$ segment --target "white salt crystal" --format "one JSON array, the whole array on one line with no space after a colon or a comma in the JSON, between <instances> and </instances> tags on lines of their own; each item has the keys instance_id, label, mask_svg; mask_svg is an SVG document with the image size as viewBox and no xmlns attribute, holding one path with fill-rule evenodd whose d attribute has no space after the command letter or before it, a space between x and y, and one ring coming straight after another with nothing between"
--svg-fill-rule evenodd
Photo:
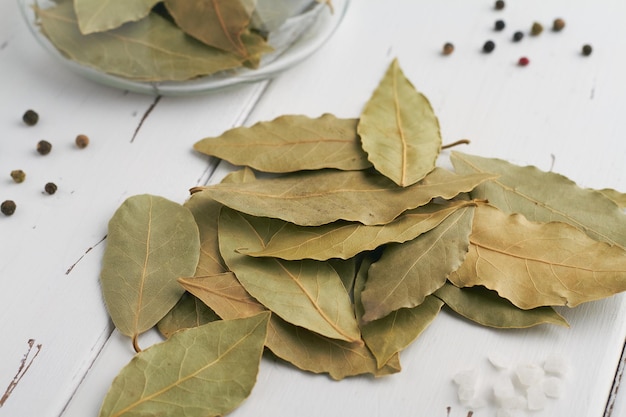
<instances>
[{"instance_id":1,"label":"white salt crystal","mask_svg":"<svg viewBox=\"0 0 626 417\"><path fill-rule=\"evenodd\" d=\"M542 386L543 390L547 397L555 398L559 398L562 393L562 382L560 378L554 377L548 377L544 379Z\"/></svg>"},{"instance_id":2,"label":"white salt crystal","mask_svg":"<svg viewBox=\"0 0 626 417\"><path fill-rule=\"evenodd\" d=\"M457 393L459 400L463 405L467 406L471 405L472 401L474 400L476 395L476 391L475 387L470 387L462 385L461 384L458 388Z\"/></svg>"},{"instance_id":3,"label":"white salt crystal","mask_svg":"<svg viewBox=\"0 0 626 417\"><path fill-rule=\"evenodd\" d=\"M520 417L523 415L522 414L520 410L508 409L501 408L496 411L496 417Z\"/></svg>"},{"instance_id":4,"label":"white salt crystal","mask_svg":"<svg viewBox=\"0 0 626 417\"><path fill-rule=\"evenodd\" d=\"M536 384L542 381L545 374L545 370L537 365L533 364L522 364L517 367L515 372L521 384L528 387Z\"/></svg>"},{"instance_id":5,"label":"white salt crystal","mask_svg":"<svg viewBox=\"0 0 626 417\"><path fill-rule=\"evenodd\" d=\"M454 375L453 380L458 386L475 387L478 383L478 372L474 369L467 370L461 371Z\"/></svg>"},{"instance_id":6,"label":"white salt crystal","mask_svg":"<svg viewBox=\"0 0 626 417\"><path fill-rule=\"evenodd\" d=\"M491 364L497 369L506 369L510 368L511 364L509 358L499 352L493 352L489 354L488 359Z\"/></svg>"},{"instance_id":7,"label":"white salt crystal","mask_svg":"<svg viewBox=\"0 0 626 417\"><path fill-rule=\"evenodd\" d=\"M532 385L527 390L527 400L528 410L535 411L544 409L547 403L547 398L545 394L541 385Z\"/></svg>"},{"instance_id":8,"label":"white salt crystal","mask_svg":"<svg viewBox=\"0 0 626 417\"><path fill-rule=\"evenodd\" d=\"M508 398L515 397L515 388L510 378L506 376L501 376L494 381L493 390L496 400L506 399Z\"/></svg>"},{"instance_id":9,"label":"white salt crystal","mask_svg":"<svg viewBox=\"0 0 626 417\"><path fill-rule=\"evenodd\" d=\"M544 361L543 369L548 373L561 376L565 375L569 371L569 366L568 362L562 355L552 354L546 358L545 363Z\"/></svg>"},{"instance_id":10,"label":"white salt crystal","mask_svg":"<svg viewBox=\"0 0 626 417\"><path fill-rule=\"evenodd\" d=\"M524 409L527 405L527 401L525 397L517 394L512 396L498 399L498 402L501 408L510 410L517 409Z\"/></svg>"}]
</instances>

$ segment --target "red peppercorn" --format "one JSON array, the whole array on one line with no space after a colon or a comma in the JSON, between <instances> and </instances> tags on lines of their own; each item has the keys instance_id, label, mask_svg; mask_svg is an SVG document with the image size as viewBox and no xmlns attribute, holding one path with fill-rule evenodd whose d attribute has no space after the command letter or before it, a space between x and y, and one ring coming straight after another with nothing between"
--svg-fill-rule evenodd
<instances>
[{"instance_id":1,"label":"red peppercorn","mask_svg":"<svg viewBox=\"0 0 626 417\"><path fill-rule=\"evenodd\" d=\"M530 62L528 58L526 57L521 57L518 61L518 65L523 66L527 66L529 63Z\"/></svg>"}]
</instances>

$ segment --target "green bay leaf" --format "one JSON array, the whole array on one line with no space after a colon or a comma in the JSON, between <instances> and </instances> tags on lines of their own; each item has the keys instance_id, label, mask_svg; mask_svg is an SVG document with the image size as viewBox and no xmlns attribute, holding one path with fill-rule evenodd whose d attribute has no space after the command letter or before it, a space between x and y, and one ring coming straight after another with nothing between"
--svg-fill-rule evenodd
<instances>
[{"instance_id":1,"label":"green bay leaf","mask_svg":"<svg viewBox=\"0 0 626 417\"><path fill-rule=\"evenodd\" d=\"M249 56L247 49L242 39L242 35L249 25L251 18L249 10L238 0L198 0L194 1L182 0L164 0L164 4L176 23L184 32L207 45L245 57Z\"/></svg>"},{"instance_id":2,"label":"green bay leaf","mask_svg":"<svg viewBox=\"0 0 626 417\"><path fill-rule=\"evenodd\" d=\"M326 263L311 260L297 261L286 261L275 258L255 258L240 254L237 250L241 248L261 248L283 223L272 219L249 216L224 207L221 212L219 222L219 243L222 256L230 270L233 271L247 292L269 309L290 323L303 327L328 337L353 342L360 340L360 334L348 294L335 270Z\"/></svg>"},{"instance_id":3,"label":"green bay leaf","mask_svg":"<svg viewBox=\"0 0 626 417\"><path fill-rule=\"evenodd\" d=\"M399 372L400 366L397 356L392 358L379 370L373 355L364 344L359 342L349 342L328 338L282 320L279 316L273 314L270 319L266 346L278 357L305 371L316 373L327 373L332 378L338 380L351 376L369 373L377 376L381 376ZM247 317L266 311L265 307L253 298L231 272L211 277L197 277L180 279L181 285L217 312L219 316L226 320Z\"/></svg>"},{"instance_id":4,"label":"green bay leaf","mask_svg":"<svg viewBox=\"0 0 626 417\"><path fill-rule=\"evenodd\" d=\"M427 98L415 90L415 88L402 72L397 59L394 59L380 83L367 103L360 117L358 129L363 148L376 169L400 186L406 187L419 181L435 168L435 164L441 149L441 139L439 123Z\"/></svg>"},{"instance_id":5,"label":"green bay leaf","mask_svg":"<svg viewBox=\"0 0 626 417\"><path fill-rule=\"evenodd\" d=\"M613 201L622 209L626 209L626 193L622 193L616 190L607 188L605 188L598 191Z\"/></svg>"},{"instance_id":6,"label":"green bay leaf","mask_svg":"<svg viewBox=\"0 0 626 417\"><path fill-rule=\"evenodd\" d=\"M503 160L469 155L453 151L451 159L456 171L461 174L478 173L489 173L500 174L497 179L481 184L471 194L473 198L484 199L506 213L520 213L530 220L541 222L558 221L568 223L585 232L591 237L626 249L626 216L613 201L597 191L580 188L571 180L559 174L541 171L533 166L518 166Z\"/></svg>"},{"instance_id":7,"label":"green bay leaf","mask_svg":"<svg viewBox=\"0 0 626 417\"><path fill-rule=\"evenodd\" d=\"M467 206L457 210L430 231L402 244L393 244L385 247L381 258L369 268L367 282L361 296L364 312L361 319L365 322L380 319L401 308L413 308L423 303L424 299L442 286L451 272L455 270L462 264L468 250L474 207Z\"/></svg>"},{"instance_id":8,"label":"green bay leaf","mask_svg":"<svg viewBox=\"0 0 626 417\"><path fill-rule=\"evenodd\" d=\"M372 250L384 244L393 242L400 243L411 240L435 227L451 214L462 207L475 204L471 201L454 201L443 203L431 203L405 212L387 224L367 226L357 222L340 221L318 226L299 226L292 223L288 223L276 233L264 248L258 252L240 251L250 256L270 256L288 260L305 259L325 260L332 258L349 259L362 252Z\"/></svg>"},{"instance_id":9,"label":"green bay leaf","mask_svg":"<svg viewBox=\"0 0 626 417\"><path fill-rule=\"evenodd\" d=\"M364 341L377 360L377 365L381 367L415 340L430 324L435 318L441 309L443 302L433 296L427 296L421 304L412 308L401 308L380 319L366 323L360 325ZM367 275L371 262L366 258L363 262L356 279L354 294L356 315L358 319L362 318L364 311L361 299L361 293L366 283Z\"/></svg>"},{"instance_id":10,"label":"green bay leaf","mask_svg":"<svg viewBox=\"0 0 626 417\"><path fill-rule=\"evenodd\" d=\"M154 12L139 21L128 23L118 28L104 32L83 35L80 31L71 2L64 2L54 7L46 9L36 8L37 16L44 34L60 52L70 59L80 64L114 75L137 81L153 82L160 81L182 81L242 66L242 60L233 54L209 47L188 36L172 23ZM250 44L251 55L255 56L270 50L260 36L249 33L243 38Z\"/></svg>"},{"instance_id":11,"label":"green bay leaf","mask_svg":"<svg viewBox=\"0 0 626 417\"><path fill-rule=\"evenodd\" d=\"M178 302L157 324L157 329L164 337L168 338L177 331L202 325L220 319L215 313L197 298L186 292Z\"/></svg>"},{"instance_id":12,"label":"green bay leaf","mask_svg":"<svg viewBox=\"0 0 626 417\"><path fill-rule=\"evenodd\" d=\"M136 340L137 336L157 324L178 301L184 292L176 280L180 276L185 276L193 274L198 263L200 244L198 229L191 213L185 207L161 197L149 195L139 195L128 198L116 211L109 222L106 248L103 256L100 280L104 299L109 313L115 325L122 334L132 337L137 350Z\"/></svg>"},{"instance_id":13,"label":"green bay leaf","mask_svg":"<svg viewBox=\"0 0 626 417\"><path fill-rule=\"evenodd\" d=\"M518 307L524 309L531 309L536 307L565 305L573 307L581 303L608 297L626 290L626 251L620 247L591 239L588 235L567 223L557 222L542 223L530 221L520 214L509 215L488 204L476 207L468 254L458 270L449 275L449 279L456 287L464 287L480 285L495 291Z\"/></svg>"},{"instance_id":14,"label":"green bay leaf","mask_svg":"<svg viewBox=\"0 0 626 417\"><path fill-rule=\"evenodd\" d=\"M203 188L212 198L231 208L254 216L276 218L304 226L316 226L340 220L357 221L367 225L385 224L393 220L404 211L425 205L434 198L450 199L461 193L470 191L479 184L496 176L492 174L476 174L461 176L441 168L436 168L419 183L406 187L399 187L385 177L371 171L348 171L324 170L286 174L277 178L262 179L242 184L217 184Z\"/></svg>"},{"instance_id":15,"label":"green bay leaf","mask_svg":"<svg viewBox=\"0 0 626 417\"><path fill-rule=\"evenodd\" d=\"M260 122L250 127L238 127L227 131L218 137L205 138L194 144L194 150L226 160L232 164L249 166L260 171L267 172L280 173L327 168L333 168L345 170L359 170L371 166L361 147L356 131L357 119L341 119L329 114L325 114L318 118L313 118L297 115L285 115L268 122Z\"/></svg>"},{"instance_id":16,"label":"green bay leaf","mask_svg":"<svg viewBox=\"0 0 626 417\"><path fill-rule=\"evenodd\" d=\"M464 288L458 288L451 284L447 283L435 292L434 296L440 299L455 312L468 319L482 325L495 328L526 328L542 324L554 324L568 327L567 321L551 307L539 307L527 310L523 310L515 306L509 301L501 297L495 292L480 286Z\"/></svg>"},{"instance_id":17,"label":"green bay leaf","mask_svg":"<svg viewBox=\"0 0 626 417\"><path fill-rule=\"evenodd\" d=\"M138 354L125 366L114 380L102 404L99 417L177 416L194 417L222 416L239 406L249 395L256 381L267 330L270 313L265 312L249 318L214 322L175 333L166 341L153 346Z\"/></svg>"},{"instance_id":18,"label":"green bay leaf","mask_svg":"<svg viewBox=\"0 0 626 417\"><path fill-rule=\"evenodd\" d=\"M137 21L147 16L151 10L160 0L73 0L74 7L76 12L79 27L82 34L87 34L115 29L125 23Z\"/></svg>"}]
</instances>

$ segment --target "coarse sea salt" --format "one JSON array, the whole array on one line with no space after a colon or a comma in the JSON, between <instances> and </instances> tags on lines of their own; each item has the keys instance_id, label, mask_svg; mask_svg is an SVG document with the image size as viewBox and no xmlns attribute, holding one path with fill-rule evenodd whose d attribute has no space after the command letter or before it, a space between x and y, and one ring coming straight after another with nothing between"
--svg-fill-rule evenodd
<instances>
[{"instance_id":1,"label":"coarse sea salt","mask_svg":"<svg viewBox=\"0 0 626 417\"><path fill-rule=\"evenodd\" d=\"M531 386L527 390L527 405L529 410L534 411L542 410L546 407L547 403L547 398L542 386L540 384Z\"/></svg>"},{"instance_id":2,"label":"coarse sea salt","mask_svg":"<svg viewBox=\"0 0 626 417\"><path fill-rule=\"evenodd\" d=\"M544 369L539 366L535 364L530 363L528 364L522 364L516 367L515 372L520 383L525 386L528 387L535 385L543 380L545 373Z\"/></svg>"},{"instance_id":3,"label":"coarse sea salt","mask_svg":"<svg viewBox=\"0 0 626 417\"><path fill-rule=\"evenodd\" d=\"M568 373L569 369L569 365L567 360L561 355L551 354L545 360L543 365L543 369L548 373L560 376L563 376Z\"/></svg>"},{"instance_id":4,"label":"coarse sea salt","mask_svg":"<svg viewBox=\"0 0 626 417\"><path fill-rule=\"evenodd\" d=\"M542 387L544 392L548 397L553 398L559 398L562 394L562 388L563 384L561 380L557 377L552 376L550 377L546 377L543 381Z\"/></svg>"}]
</instances>

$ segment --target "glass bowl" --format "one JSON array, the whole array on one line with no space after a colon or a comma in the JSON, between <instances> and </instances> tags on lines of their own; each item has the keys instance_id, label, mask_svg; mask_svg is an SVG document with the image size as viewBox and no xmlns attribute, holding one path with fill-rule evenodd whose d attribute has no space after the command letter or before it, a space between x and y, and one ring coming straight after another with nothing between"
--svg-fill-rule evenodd
<instances>
[{"instance_id":1,"label":"glass bowl","mask_svg":"<svg viewBox=\"0 0 626 417\"><path fill-rule=\"evenodd\" d=\"M287 18L278 22L264 21L255 16L257 20L254 34L261 34L271 48L270 52L263 53L256 62L256 66L244 66L239 63L234 67L182 80L144 80L111 73L92 66L92 62L103 62L108 65L117 59L128 60L127 52L120 54L104 48L100 49L100 43L80 43L86 38L79 32L74 13L73 26L70 30L78 34L73 39L74 45L78 45L77 54L81 56L89 51L89 63L81 63L54 45L42 29L42 21L35 11L36 7L45 12L57 6L72 7L72 0L18 0L22 14L26 21L30 30L41 45L68 68L84 77L106 85L134 92L158 95L185 95L202 93L246 82L253 82L269 78L282 71L298 63L313 53L329 39L341 22L349 6L349 0L332 0L332 6L313 0L285 0L290 4L301 3L301 7L295 8L295 12ZM146 23L141 29L141 37L145 35L156 26ZM185 43L189 42L190 37L184 34L176 35L167 39L185 38ZM128 54L134 60L144 55L145 49L138 54ZM64 17L55 20L66 23L71 20ZM66 29L61 30L62 35L68 37ZM193 38L191 43L202 45ZM188 64L177 64L188 69ZM125 30L123 26L113 30ZM274 26L269 30L263 26ZM145 57L152 59L148 52Z\"/></svg>"}]
</instances>

